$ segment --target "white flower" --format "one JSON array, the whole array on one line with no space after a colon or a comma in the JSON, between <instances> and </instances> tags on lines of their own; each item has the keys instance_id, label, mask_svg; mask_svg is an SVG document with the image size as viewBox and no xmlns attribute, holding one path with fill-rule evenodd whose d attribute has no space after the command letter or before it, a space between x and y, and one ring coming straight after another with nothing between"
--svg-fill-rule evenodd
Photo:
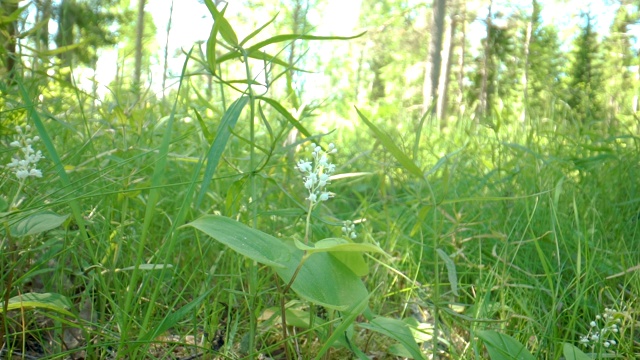
<instances>
[{"instance_id":1,"label":"white flower","mask_svg":"<svg viewBox=\"0 0 640 360\"><path fill-rule=\"evenodd\" d=\"M12 169L19 180L23 180L30 176L41 178L43 173L37 168L37 162L43 158L41 151L35 151L31 145L41 140L38 136L31 138L29 138L27 133L32 129L28 124L25 128L26 132L19 126L16 127L16 131L18 135L16 140L12 141L10 144L11 147L19 148L22 155L15 155L5 167Z\"/></svg>"},{"instance_id":2,"label":"white flower","mask_svg":"<svg viewBox=\"0 0 640 360\"><path fill-rule=\"evenodd\" d=\"M325 190L326 186L330 184L330 176L335 170L335 165L330 163L328 155L337 152L334 144L329 144L328 151L324 151L319 145L312 143L308 149L311 153L313 160L299 160L295 167L304 174L303 181L304 186L309 192L308 200L313 204L320 201L325 201L333 197L332 193Z\"/></svg>"}]
</instances>

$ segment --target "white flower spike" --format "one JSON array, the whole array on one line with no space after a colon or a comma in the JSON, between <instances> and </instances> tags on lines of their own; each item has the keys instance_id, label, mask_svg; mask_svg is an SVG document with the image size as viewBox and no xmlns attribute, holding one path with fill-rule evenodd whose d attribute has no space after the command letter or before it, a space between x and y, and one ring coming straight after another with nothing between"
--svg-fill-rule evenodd
<instances>
[{"instance_id":1,"label":"white flower spike","mask_svg":"<svg viewBox=\"0 0 640 360\"><path fill-rule=\"evenodd\" d=\"M24 132L21 126L16 126L17 139L11 142L10 147L19 148L19 152L6 167L12 170L18 179L22 181L28 177L34 177L41 178L42 174L41 170L37 169L37 164L43 157L41 150L35 151L31 145L41 140L38 136L31 138L27 136L31 128L28 124Z\"/></svg>"}]
</instances>

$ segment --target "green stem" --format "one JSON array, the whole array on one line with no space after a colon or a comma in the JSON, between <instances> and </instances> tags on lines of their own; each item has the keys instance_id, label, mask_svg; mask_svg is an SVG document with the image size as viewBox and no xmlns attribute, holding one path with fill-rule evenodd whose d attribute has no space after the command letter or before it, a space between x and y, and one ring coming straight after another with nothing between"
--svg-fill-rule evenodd
<instances>
[{"instance_id":1,"label":"green stem","mask_svg":"<svg viewBox=\"0 0 640 360\"><path fill-rule=\"evenodd\" d=\"M250 206L252 221L252 227L257 229L257 199L258 193L256 188L256 184L254 170L256 168L255 139L255 126L254 122L255 114L255 97L251 85L251 81L248 81L247 88L247 93L249 97L250 113L249 121L250 129L250 161L249 168L251 171L251 176L249 177L251 198ZM248 346L250 359L254 359L255 341L255 336L257 332L257 322L255 306L258 289L257 272L257 263L254 261L250 267L248 272L249 300L248 305L249 309L249 342ZM241 48L243 55L247 80L252 80L252 78L248 55L245 50Z\"/></svg>"}]
</instances>

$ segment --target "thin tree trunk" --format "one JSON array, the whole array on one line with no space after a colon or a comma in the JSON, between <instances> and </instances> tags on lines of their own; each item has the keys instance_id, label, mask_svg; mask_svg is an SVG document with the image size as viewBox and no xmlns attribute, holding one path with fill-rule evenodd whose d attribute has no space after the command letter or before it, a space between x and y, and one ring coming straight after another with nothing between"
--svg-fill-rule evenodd
<instances>
[{"instance_id":1,"label":"thin tree trunk","mask_svg":"<svg viewBox=\"0 0 640 360\"><path fill-rule=\"evenodd\" d=\"M166 30L166 39L164 53L164 57L163 76L162 85L163 99L165 96L166 82L167 78L168 64L168 54L169 38L171 27L174 2L173 0L171 2L170 12Z\"/></svg>"},{"instance_id":2,"label":"thin tree trunk","mask_svg":"<svg viewBox=\"0 0 640 360\"><path fill-rule=\"evenodd\" d=\"M438 81L440 77L441 67L441 56L444 28L445 6L445 0L433 0L432 23L431 39L429 47L429 51L425 69L425 78L423 88L423 113L429 110L432 104L433 100L437 98L437 93Z\"/></svg>"},{"instance_id":3,"label":"thin tree trunk","mask_svg":"<svg viewBox=\"0 0 640 360\"><path fill-rule=\"evenodd\" d=\"M466 15L467 17L466 8L466 0L461 0L461 11L460 15L461 21L461 26L459 44L458 66L457 77L458 87L458 91L456 101L459 110L458 115L461 118L464 114L464 90L463 92L464 87L465 71L464 73L466 51L465 53L466 45Z\"/></svg>"},{"instance_id":4,"label":"thin tree trunk","mask_svg":"<svg viewBox=\"0 0 640 360\"><path fill-rule=\"evenodd\" d=\"M136 92L139 96L140 91L141 81L142 55L142 47L144 32L144 11L146 0L139 0L138 5L138 10L137 27L136 34L135 57L135 64L133 85Z\"/></svg>"},{"instance_id":5,"label":"thin tree trunk","mask_svg":"<svg viewBox=\"0 0 640 360\"><path fill-rule=\"evenodd\" d=\"M537 0L532 0L532 15L527 27L525 38L524 48L525 64L522 81L523 87L523 110L521 114L521 121L523 128L526 124L528 112L529 104L528 90L529 82L528 78L530 65L530 48L534 24L537 18L538 7Z\"/></svg>"},{"instance_id":6,"label":"thin tree trunk","mask_svg":"<svg viewBox=\"0 0 640 360\"><path fill-rule=\"evenodd\" d=\"M18 55L16 51L17 44L18 24L17 20L2 24L0 24L0 39L4 48L5 58L4 60L5 66L8 76L9 83L13 83L15 76L15 68L16 60ZM5 16L9 16L18 10L18 1L7 1L3 0L0 5L2 10L0 13Z\"/></svg>"},{"instance_id":7,"label":"thin tree trunk","mask_svg":"<svg viewBox=\"0 0 640 360\"><path fill-rule=\"evenodd\" d=\"M445 35L442 58L442 66L443 72L441 70L438 87L438 93L436 114L441 123L441 127L446 126L446 113L448 102L448 89L450 80L451 66L451 56L453 51L454 43L453 39L457 23L457 15L452 15L450 21L448 30Z\"/></svg>"},{"instance_id":8,"label":"thin tree trunk","mask_svg":"<svg viewBox=\"0 0 640 360\"><path fill-rule=\"evenodd\" d=\"M488 10L486 21L486 40L484 46L484 57L482 67L482 72L481 87L479 99L479 107L477 113L481 117L483 118L487 116L488 106L488 80L491 51L490 41L491 41L492 12L493 0L490 0Z\"/></svg>"}]
</instances>

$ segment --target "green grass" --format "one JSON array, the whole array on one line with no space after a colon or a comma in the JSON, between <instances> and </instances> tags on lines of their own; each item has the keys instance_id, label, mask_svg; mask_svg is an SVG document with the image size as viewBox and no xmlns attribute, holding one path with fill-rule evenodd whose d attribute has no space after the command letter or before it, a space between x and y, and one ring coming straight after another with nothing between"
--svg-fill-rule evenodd
<instances>
[{"instance_id":1,"label":"green grass","mask_svg":"<svg viewBox=\"0 0 640 360\"><path fill-rule=\"evenodd\" d=\"M89 110L89 96L74 88L60 89L34 105L39 89L25 85L23 96L3 100L8 123L0 141L9 144L15 124L33 123L37 128L46 160L40 163L44 178L28 180L13 208L7 208L20 186L13 173L3 168L0 180L3 198L1 260L3 356L27 353L54 359L86 351L87 358L170 358L203 352L206 358L256 358L260 354L280 359L286 349L310 359L328 345L327 325L309 330L299 327L283 340L280 322L269 316L279 311L282 285L271 269L243 257L201 233L180 226L205 214L221 214L284 240L304 239L307 214L303 183L294 166L304 155L304 135L292 143L284 141L294 126L315 129L312 116L295 124L279 109L259 100L249 91L247 103L228 139L212 140L228 128L218 128L226 108L241 95L207 100L193 96L186 77L182 88L166 102L144 101L132 110L115 100ZM394 123L414 121L408 117L388 124L368 115L371 124L390 136L384 139L361 121L355 131L343 129L313 140L324 145L334 141L340 150L335 159L338 174L353 174L329 185L335 196L312 214L312 240L340 235L340 220L358 220L359 241L375 242L391 256L366 256L371 272L362 280L371 293L365 317L350 319L366 325L351 327L342 313L310 307L349 335L349 343L341 339L327 358L353 358L357 352L392 359L395 341L371 329L371 313L405 321L425 330L414 334L426 358L436 351L454 359L484 359L489 355L478 334L488 329L513 337L538 359L561 359L565 343L575 344L589 331L589 322L612 307L622 320L613 350L623 358L639 357L638 310L640 247L640 138L621 127L592 131L560 118L545 122L503 124L496 130L462 117L443 130L426 122L417 140L414 131L398 131ZM62 294L71 304L54 304L75 314L71 317L42 307L8 311L8 299L29 292ZM17 236L8 229L41 209L70 217L64 224L33 235ZM307 311L311 305L289 292L285 298L295 310ZM187 116L196 119L195 109L205 124L183 121ZM6 164L13 153L3 150L0 155ZM603 349L582 349L602 357ZM218 167L206 168L219 155Z\"/></svg>"}]
</instances>

